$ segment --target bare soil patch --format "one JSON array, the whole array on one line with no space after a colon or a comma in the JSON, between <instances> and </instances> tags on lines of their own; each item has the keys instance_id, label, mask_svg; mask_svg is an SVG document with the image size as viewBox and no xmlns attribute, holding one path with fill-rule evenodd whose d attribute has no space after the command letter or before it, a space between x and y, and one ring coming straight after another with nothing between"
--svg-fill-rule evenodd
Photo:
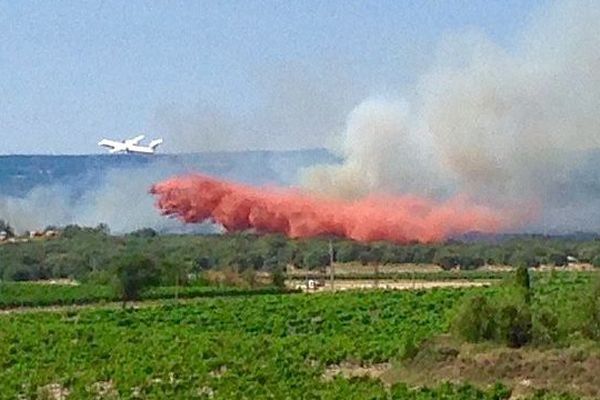
<instances>
[{"instance_id":1,"label":"bare soil patch","mask_svg":"<svg viewBox=\"0 0 600 400\"><path fill-rule=\"evenodd\" d=\"M456 382L468 382L483 388L500 382L513 389L513 398L528 396L539 390L547 390L553 393L569 393L587 399L600 399L600 349L596 347L577 347L561 349L539 349L529 348L513 349L488 345L455 344L449 337L441 337L424 344L417 355L412 360L400 362L381 374L380 378L387 384L402 382L417 386L429 385L433 382L445 381Z\"/></svg>"},{"instance_id":2,"label":"bare soil patch","mask_svg":"<svg viewBox=\"0 0 600 400\"><path fill-rule=\"evenodd\" d=\"M323 374L322 378L326 381L332 380L339 375L347 379L358 377L368 377L376 379L379 378L392 367L390 363L384 363L365 365L349 362L341 362L343 363L328 366Z\"/></svg>"}]
</instances>

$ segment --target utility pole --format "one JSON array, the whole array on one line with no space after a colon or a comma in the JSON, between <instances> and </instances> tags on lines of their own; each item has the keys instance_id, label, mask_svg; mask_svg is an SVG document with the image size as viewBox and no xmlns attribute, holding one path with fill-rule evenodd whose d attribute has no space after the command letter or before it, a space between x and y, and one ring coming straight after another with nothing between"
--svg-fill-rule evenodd
<instances>
[{"instance_id":1,"label":"utility pole","mask_svg":"<svg viewBox=\"0 0 600 400\"><path fill-rule=\"evenodd\" d=\"M331 291L334 292L335 290L335 281L334 274L335 276L334 263L334 257L332 240L330 238L329 243L329 251L330 271L330 277Z\"/></svg>"},{"instance_id":2,"label":"utility pole","mask_svg":"<svg viewBox=\"0 0 600 400\"><path fill-rule=\"evenodd\" d=\"M379 263L377 260L374 265L374 285L377 290L379 287Z\"/></svg>"}]
</instances>

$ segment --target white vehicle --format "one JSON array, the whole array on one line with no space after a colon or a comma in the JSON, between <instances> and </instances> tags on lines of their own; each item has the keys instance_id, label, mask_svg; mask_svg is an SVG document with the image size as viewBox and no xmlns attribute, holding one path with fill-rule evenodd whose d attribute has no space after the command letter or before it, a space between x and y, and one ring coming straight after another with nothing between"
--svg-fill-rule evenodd
<instances>
[{"instance_id":1,"label":"white vehicle","mask_svg":"<svg viewBox=\"0 0 600 400\"><path fill-rule=\"evenodd\" d=\"M121 141L116 141L107 139L103 139L97 144L102 147L108 148L110 153L117 153L122 152L129 153L154 154L156 147L163 143L163 139L159 138L151 141L147 146L142 145L138 144L144 139L145 135L140 135L133 138Z\"/></svg>"}]
</instances>

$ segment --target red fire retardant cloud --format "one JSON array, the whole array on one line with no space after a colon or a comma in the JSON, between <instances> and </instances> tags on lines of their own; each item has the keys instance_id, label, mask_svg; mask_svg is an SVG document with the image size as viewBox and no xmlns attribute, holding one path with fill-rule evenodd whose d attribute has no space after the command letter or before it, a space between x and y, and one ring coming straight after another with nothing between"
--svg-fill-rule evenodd
<instances>
[{"instance_id":1,"label":"red fire retardant cloud","mask_svg":"<svg viewBox=\"0 0 600 400\"><path fill-rule=\"evenodd\" d=\"M506 227L507 223L497 211L467 203L466 199L456 198L442 203L413 196L394 197L388 196L373 196L355 201L349 201L317 197L295 190L287 189L259 188L224 181L200 175L190 175L164 181L153 186L150 192L157 197L157 205L163 215L174 216L187 223L198 223L210 219L221 224L229 231L238 231L252 228L260 232L278 232L294 238L301 238L325 235L333 235L363 242L385 240L401 244L413 241L432 242L443 240L450 235L472 231L495 232Z\"/></svg>"}]
</instances>

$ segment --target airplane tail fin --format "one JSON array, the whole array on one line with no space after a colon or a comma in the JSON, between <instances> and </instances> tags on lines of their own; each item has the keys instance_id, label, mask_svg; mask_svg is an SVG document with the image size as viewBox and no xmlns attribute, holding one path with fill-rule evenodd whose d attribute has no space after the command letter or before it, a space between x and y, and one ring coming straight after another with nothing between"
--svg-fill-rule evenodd
<instances>
[{"instance_id":1,"label":"airplane tail fin","mask_svg":"<svg viewBox=\"0 0 600 400\"><path fill-rule=\"evenodd\" d=\"M163 139L161 137L160 139L156 139L151 141L148 146L152 149L154 149L159 146L159 145L163 143Z\"/></svg>"}]
</instances>

